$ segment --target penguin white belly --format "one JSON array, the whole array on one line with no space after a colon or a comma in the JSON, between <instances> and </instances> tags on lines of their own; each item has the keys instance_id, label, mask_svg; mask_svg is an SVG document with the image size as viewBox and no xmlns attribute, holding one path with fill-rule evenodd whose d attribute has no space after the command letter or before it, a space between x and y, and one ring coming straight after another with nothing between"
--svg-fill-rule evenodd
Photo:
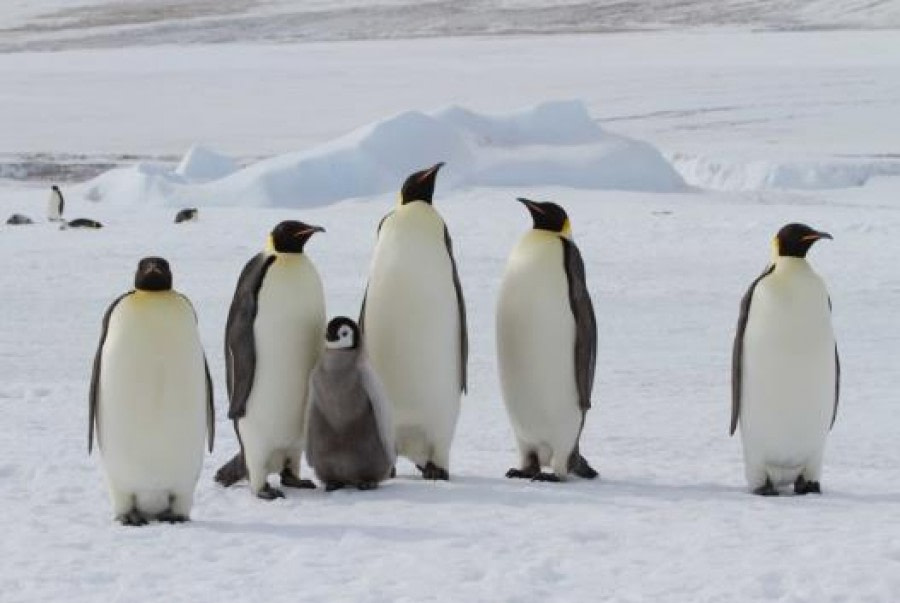
<instances>
[{"instance_id":1,"label":"penguin white belly","mask_svg":"<svg viewBox=\"0 0 900 603\"><path fill-rule=\"evenodd\" d=\"M304 444L308 377L319 357L323 346L326 315L321 282L313 264L302 254L281 254L269 267L258 294L258 308L254 326L256 357L254 381L247 403L246 415L239 420L239 429L245 445L255 450L276 451L301 451Z\"/></svg>"},{"instance_id":2,"label":"penguin white belly","mask_svg":"<svg viewBox=\"0 0 900 603\"><path fill-rule=\"evenodd\" d=\"M99 431L103 464L113 494L135 496L139 510L149 513L159 513L169 506L169 494L192 494L201 469L206 431L207 396L204 358L192 310L184 299L172 292L137 292L126 297L118 304L111 317L102 355L99 397Z\"/></svg>"},{"instance_id":3,"label":"penguin white belly","mask_svg":"<svg viewBox=\"0 0 900 603\"><path fill-rule=\"evenodd\" d=\"M835 390L835 345L827 292L819 277L811 269L788 267L789 275L776 272L760 281L753 294L743 345L742 387L740 424L745 455L749 465L763 467L775 486L792 483L803 470L810 469L817 472L833 413Z\"/></svg>"},{"instance_id":4,"label":"penguin white belly","mask_svg":"<svg viewBox=\"0 0 900 603\"><path fill-rule=\"evenodd\" d=\"M366 343L370 359L382 381L392 406L398 452L420 465L432 459L443 468L447 468L449 449L459 412L460 398L460 319L450 257L445 243L443 221L430 205L417 202L401 206L384 222L375 251L368 286L364 320Z\"/></svg>"},{"instance_id":5,"label":"penguin white belly","mask_svg":"<svg viewBox=\"0 0 900 603\"><path fill-rule=\"evenodd\" d=\"M54 190L51 192L47 207L47 216L49 221L61 221L62 205L62 201L60 195Z\"/></svg>"},{"instance_id":6,"label":"penguin white belly","mask_svg":"<svg viewBox=\"0 0 900 603\"><path fill-rule=\"evenodd\" d=\"M569 455L576 443L582 420L575 378L575 363L574 352L576 327L568 296L568 283L564 268L563 247L558 235L532 230L522 238L511 254L501 286L497 314L497 338L499 369L504 401L519 442L535 449L543 466L549 464L553 455Z\"/></svg>"}]
</instances>

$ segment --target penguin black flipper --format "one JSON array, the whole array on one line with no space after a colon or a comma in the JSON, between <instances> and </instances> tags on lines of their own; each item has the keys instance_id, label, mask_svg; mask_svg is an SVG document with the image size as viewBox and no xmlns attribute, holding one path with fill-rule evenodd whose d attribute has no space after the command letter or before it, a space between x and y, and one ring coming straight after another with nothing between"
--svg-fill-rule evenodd
<instances>
[{"instance_id":1,"label":"penguin black flipper","mask_svg":"<svg viewBox=\"0 0 900 603\"><path fill-rule=\"evenodd\" d=\"M468 348L467 320L465 302L452 247L452 241L446 226L444 228L444 237L447 250L451 263L452 271L452 275L458 306L460 326L460 389L462 393L467 393L467 370Z\"/></svg>"},{"instance_id":2,"label":"penguin black flipper","mask_svg":"<svg viewBox=\"0 0 900 603\"><path fill-rule=\"evenodd\" d=\"M775 267L774 262L759 276L753 281L741 301L739 315L733 347L732 364L732 411L729 435L733 435L736 430L740 413L742 381L742 363L744 334L746 329L752 297L755 289L759 282L774 271Z\"/></svg>"},{"instance_id":3,"label":"penguin black flipper","mask_svg":"<svg viewBox=\"0 0 900 603\"><path fill-rule=\"evenodd\" d=\"M359 316L357 323L361 332L364 332L364 320L368 289L368 283L367 283L363 299ZM393 210L381 218L376 231L376 240L379 235L383 225L386 220L393 215Z\"/></svg>"},{"instance_id":4,"label":"penguin black flipper","mask_svg":"<svg viewBox=\"0 0 900 603\"><path fill-rule=\"evenodd\" d=\"M214 403L213 386L208 364L204 353L204 364L206 384L207 394L207 419L208 441L208 449L211 454L213 451L215 436L215 412Z\"/></svg>"},{"instance_id":5,"label":"penguin black flipper","mask_svg":"<svg viewBox=\"0 0 900 603\"><path fill-rule=\"evenodd\" d=\"M582 257L576 245L566 237L560 237L564 251L564 265L568 282L568 289L570 305L576 323L575 358L575 375L580 407L584 413L590 408L596 361L597 334L595 313L586 283L585 269Z\"/></svg>"},{"instance_id":6,"label":"penguin black flipper","mask_svg":"<svg viewBox=\"0 0 900 603\"><path fill-rule=\"evenodd\" d=\"M829 429L833 428L837 416L840 392L841 370L840 360L837 346L835 343L835 389L833 413ZM833 309L830 295L828 299L829 310Z\"/></svg>"},{"instance_id":7,"label":"penguin black flipper","mask_svg":"<svg viewBox=\"0 0 900 603\"><path fill-rule=\"evenodd\" d=\"M246 264L239 277L227 320L225 339L225 359L227 378L227 389L230 402L228 418L233 420L243 417L246 412L246 406L252 387L255 373L256 355L253 327L258 308L257 297L267 270L275 260L275 256L260 252Z\"/></svg>"},{"instance_id":8,"label":"penguin black flipper","mask_svg":"<svg viewBox=\"0 0 900 603\"><path fill-rule=\"evenodd\" d=\"M89 454L92 452L94 432L95 428L99 428L99 391L101 372L101 363L104 343L107 337L109 322L112 314L117 305L126 297L134 293L134 291L130 291L116 298L111 304L104 315L102 322L102 330L97 350L94 359L89 394L89 414L88 447Z\"/></svg>"}]
</instances>

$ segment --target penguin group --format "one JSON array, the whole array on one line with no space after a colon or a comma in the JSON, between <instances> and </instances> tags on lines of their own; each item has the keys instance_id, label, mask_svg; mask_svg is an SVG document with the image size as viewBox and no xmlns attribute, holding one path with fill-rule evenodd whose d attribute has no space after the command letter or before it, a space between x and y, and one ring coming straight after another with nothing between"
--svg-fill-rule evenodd
<instances>
[{"instance_id":1,"label":"penguin group","mask_svg":"<svg viewBox=\"0 0 900 603\"><path fill-rule=\"evenodd\" d=\"M90 218L78 218L67 221L63 216L65 209L65 199L58 185L52 185L46 208L47 222L58 223L60 230L76 229L81 230L97 230L103 228L103 223ZM184 208L177 212L174 219L174 223L196 222L198 218L198 208ZM34 220L25 214L14 213L6 221L6 225L27 225L34 224Z\"/></svg>"},{"instance_id":2,"label":"penguin group","mask_svg":"<svg viewBox=\"0 0 900 603\"><path fill-rule=\"evenodd\" d=\"M342 315L328 320L322 280L305 247L325 228L291 219L275 225L261 251L249 259L238 276L225 327L224 356L228 410L238 445L235 455L216 471L215 480L225 488L247 479L251 495L267 501L284 497L283 488L316 489L316 483L300 475L303 458L327 492L341 488L372 489L395 475L398 456L410 460L426 480L450 480L450 450L467 382L468 342L466 305L449 230L433 203L440 163L410 175L401 186L398 206L381 220L358 321ZM104 316L90 384L88 450L97 440L115 517L124 525L143 525L152 520L178 522L188 520L206 443L212 452L215 421L212 382L191 301L173 289L173 273L164 258L148 257L139 261L133 289L113 301ZM517 199L533 224L511 250L501 282L496 310L497 362L503 400L520 455L505 477L550 482L599 477L579 446L592 400L597 357L597 323L583 259L567 211L555 202ZM788 224L776 234L770 266L752 282L741 303L733 350L731 435L740 425L748 487L756 494L772 495L791 484L797 494L819 493L825 440L837 413L840 368L831 319L831 302L824 284L805 258L812 244L832 236L801 224Z\"/></svg>"}]
</instances>

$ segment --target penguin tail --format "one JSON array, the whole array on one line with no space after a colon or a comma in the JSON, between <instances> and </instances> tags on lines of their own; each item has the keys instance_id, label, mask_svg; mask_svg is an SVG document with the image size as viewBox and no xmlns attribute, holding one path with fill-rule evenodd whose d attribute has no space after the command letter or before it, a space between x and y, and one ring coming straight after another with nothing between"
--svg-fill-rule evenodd
<instances>
[{"instance_id":1,"label":"penguin tail","mask_svg":"<svg viewBox=\"0 0 900 603\"><path fill-rule=\"evenodd\" d=\"M587 460L579 453L575 451L570 460L570 472L581 478L588 479L594 479L598 477L599 473L591 467Z\"/></svg>"},{"instance_id":2,"label":"penguin tail","mask_svg":"<svg viewBox=\"0 0 900 603\"><path fill-rule=\"evenodd\" d=\"M217 470L215 477L215 481L223 486L228 487L247 477L248 473L246 467L242 454L239 452L230 460Z\"/></svg>"}]
</instances>

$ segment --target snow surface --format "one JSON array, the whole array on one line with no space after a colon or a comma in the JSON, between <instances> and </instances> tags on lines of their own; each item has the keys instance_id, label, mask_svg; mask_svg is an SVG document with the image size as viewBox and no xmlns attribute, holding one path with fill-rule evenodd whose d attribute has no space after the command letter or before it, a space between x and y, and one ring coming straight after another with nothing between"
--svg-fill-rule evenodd
<instances>
[{"instance_id":1,"label":"snow surface","mask_svg":"<svg viewBox=\"0 0 900 603\"><path fill-rule=\"evenodd\" d=\"M448 483L424 483L404 461L397 477L375 492L289 491L287 499L270 503L254 500L243 485L224 490L211 481L214 471L238 446L226 417L222 336L237 273L277 221L296 217L328 228L307 250L323 274L330 314L357 314L379 218L394 205L398 181L386 192L308 208L206 206L198 223L172 224L175 208L131 199L132 187L92 202L86 185L67 186L67 217L94 217L107 226L99 231L61 231L49 223L0 228L4 320L0 321L0 492L0 598L3 602L80 601L679 601L890 602L900 600L900 471L896 406L900 278L897 273L900 179L891 168L900 153L900 54L896 32L737 33L713 32L272 46L181 47L0 55L0 153L21 164L41 152L48 157L173 156L172 162L141 162L124 182L160 180L195 141L245 162L258 157L314 149L367 122L376 128L400 114L436 118L435 106L472 107L451 131L471 122L520 153L564 151L577 131L549 128L538 145L516 143L511 112L554 99L581 98L606 135L634 138L660 149L690 184L719 189L670 192L591 190L553 185L540 169L528 185L456 187L441 177L436 203L450 227L470 314L470 395L464 399ZM191 524L132 530L113 523L98 460L86 455L88 381L103 312L114 297L130 287L136 261L149 254L165 255L173 265L176 286L193 300L216 388L219 436L201 477ZM759 498L746 494L738 439L728 439L730 351L739 298L768 259L770 237L781 224L802 220L835 235L815 248L810 259L829 284L843 368L842 406L827 449L822 496ZM512 482L501 477L517 456L501 401L494 357L493 312L506 255L530 221L514 198L521 195L562 202L571 215L597 311L600 338L595 404L586 423L582 451L601 472L601 480L551 484ZM41 217L46 203L47 181L0 180L0 210ZM807 178L790 175L788 189L773 188L765 175L745 186L760 160L767 174L786 166L815 166L816 191L793 188ZM865 176L852 186L826 168L844 162ZM199 158L191 170L223 163ZM380 148L403 155L379 135Z\"/></svg>"},{"instance_id":2,"label":"snow surface","mask_svg":"<svg viewBox=\"0 0 900 603\"><path fill-rule=\"evenodd\" d=\"M325 225L329 232L310 244L309 253L324 276L330 315L357 313L377 222L395 201L392 194L308 210L207 208L200 222L174 226L170 209L73 202L72 215L92 215L107 225L99 232L58 231L51 224L0 228L0 252L4 258L4 320L0 335L0 396L6 419L0 427L3 570L0 574L3 601L150 601L293 600L384 601L690 600L695 601L893 601L900 597L900 501L895 399L900 283L895 269L900 218L894 200L900 186L892 180L882 189L866 187L820 197L600 192L565 189L477 189L440 196L437 202L452 231L471 321L471 393L464 402L452 456L453 482L425 483L405 461L398 477L375 492L288 492L288 499L269 504L253 499L244 485L226 491L212 482L213 472L238 446L226 416L221 334L237 273L275 222L291 217ZM192 524L132 530L113 524L97 458L86 456L87 386L102 313L113 297L130 286L136 258L153 253L170 259L177 287L194 300L216 387L219 438L200 479ZM811 259L830 284L844 369L843 404L828 447L822 497L760 499L745 493L738 439L728 439L730 347L739 297L766 261L769 239L779 224L801 219L834 233L835 240L816 249ZM585 258L600 331L597 391L584 435L583 451L602 473L599 482L574 481L563 485L513 482L501 476L516 459L513 437L500 400L493 343L493 311L505 257L529 221L513 198L522 193L565 203ZM16 197L40 205L43 190L14 189L0 193L5 207Z\"/></svg>"}]
</instances>

